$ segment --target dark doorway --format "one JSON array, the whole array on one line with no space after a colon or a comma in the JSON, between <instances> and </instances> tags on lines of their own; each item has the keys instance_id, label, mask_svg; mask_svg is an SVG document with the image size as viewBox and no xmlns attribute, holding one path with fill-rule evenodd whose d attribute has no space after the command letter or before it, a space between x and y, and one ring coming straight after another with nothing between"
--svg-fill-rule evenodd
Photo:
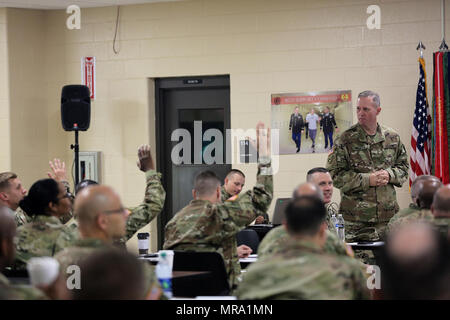
<instances>
[{"instance_id":1,"label":"dark doorway","mask_svg":"<svg viewBox=\"0 0 450 320\"><path fill-rule=\"evenodd\" d=\"M163 184L167 194L164 209L158 217L158 249L161 249L164 241L164 228L167 223L175 214L192 200L192 190L194 177L200 172L207 169L214 171L222 181L231 168L231 164L226 164L226 130L230 128L230 99L229 76L210 76L167 78L155 78L156 117L157 163L157 170L163 174ZM220 157L222 152L223 162L208 164L207 151L212 149L209 145L217 139L203 139L205 131L212 132L221 132L223 139L223 145L222 150L214 149L209 155ZM178 158L182 158L187 161L180 163L172 161L172 155L174 147L179 148L184 139L180 138L176 141L171 141L172 134L175 130L187 134L191 137L189 147L174 153Z\"/></svg>"}]
</instances>

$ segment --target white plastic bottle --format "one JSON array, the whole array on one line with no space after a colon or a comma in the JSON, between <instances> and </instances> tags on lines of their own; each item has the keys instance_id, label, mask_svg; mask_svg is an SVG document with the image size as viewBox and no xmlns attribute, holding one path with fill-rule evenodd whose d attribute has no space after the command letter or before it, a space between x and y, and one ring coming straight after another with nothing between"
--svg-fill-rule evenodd
<instances>
[{"instance_id":1,"label":"white plastic bottle","mask_svg":"<svg viewBox=\"0 0 450 320\"><path fill-rule=\"evenodd\" d=\"M165 252L161 252L159 255L159 259L158 263L156 267L156 274L160 284L163 290L164 294L168 299L172 299L172 270L169 262L167 258L167 254Z\"/></svg>"},{"instance_id":2,"label":"white plastic bottle","mask_svg":"<svg viewBox=\"0 0 450 320\"><path fill-rule=\"evenodd\" d=\"M336 228L337 230L339 239L345 242L345 222L343 217L342 214L339 214L337 220Z\"/></svg>"}]
</instances>

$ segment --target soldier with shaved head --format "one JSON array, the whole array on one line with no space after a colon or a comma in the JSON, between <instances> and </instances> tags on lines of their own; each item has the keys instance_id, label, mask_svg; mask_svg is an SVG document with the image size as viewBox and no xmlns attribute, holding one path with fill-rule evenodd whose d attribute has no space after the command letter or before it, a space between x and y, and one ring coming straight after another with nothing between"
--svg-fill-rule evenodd
<instances>
[{"instance_id":1,"label":"soldier with shaved head","mask_svg":"<svg viewBox=\"0 0 450 320\"><path fill-rule=\"evenodd\" d=\"M425 222L412 221L401 225L388 235L383 255L381 268L382 272L381 285L383 292L383 298L388 299L400 299L404 300L417 299L439 299L448 300L450 296L450 252L448 239L437 232L431 223Z\"/></svg>"},{"instance_id":2,"label":"soldier with shaved head","mask_svg":"<svg viewBox=\"0 0 450 320\"><path fill-rule=\"evenodd\" d=\"M388 224L389 229L395 222L397 220L404 217L419 211L421 210L418 203L418 199L419 193L423 188L424 183L427 181L435 181L436 183L440 183L440 181L437 177L429 175L421 175L416 178L412 183L410 193L412 202L410 203L408 208L402 209L391 218Z\"/></svg>"},{"instance_id":3,"label":"soldier with shaved head","mask_svg":"<svg viewBox=\"0 0 450 320\"><path fill-rule=\"evenodd\" d=\"M449 238L450 236L450 232L449 228L450 224L450 184L440 187L434 195L433 202L431 208L432 213L434 217L433 224L438 227L441 232Z\"/></svg>"},{"instance_id":4,"label":"soldier with shaved head","mask_svg":"<svg viewBox=\"0 0 450 320\"><path fill-rule=\"evenodd\" d=\"M442 185L441 181L436 178L431 178L433 176L429 176L430 178L425 178L419 183L419 187L417 189L417 197L416 202L419 209L397 218L395 221L389 224L389 230L397 227L401 224L412 221L421 220L425 220L429 221L434 220L434 216L431 212L431 208L433 200L435 194Z\"/></svg>"},{"instance_id":5,"label":"soldier with shaved head","mask_svg":"<svg viewBox=\"0 0 450 320\"><path fill-rule=\"evenodd\" d=\"M55 256L61 267L61 272L65 274L68 266L73 265L78 265L87 257L91 254L98 251L111 248L114 241L124 236L126 231L127 210L123 206L119 196L111 187L103 185L94 185L83 189L76 197L74 209L75 213L78 218L78 226L81 238L72 246L63 250ZM158 284L152 268L148 272L147 293L154 298L158 298L160 294Z\"/></svg>"},{"instance_id":6,"label":"soldier with shaved head","mask_svg":"<svg viewBox=\"0 0 450 320\"><path fill-rule=\"evenodd\" d=\"M290 238L286 228L286 220L283 224L275 228L268 232L259 245L258 250L258 256L259 258L272 255L284 250L283 244ZM351 249L346 247L345 243L339 240L335 232L326 229L326 240L324 246L324 251L331 254L344 255L348 255L352 256L352 252ZM323 192L319 186L310 182L300 184L294 191L293 196L294 199L302 196L311 196L315 197L323 202L324 201Z\"/></svg>"},{"instance_id":7,"label":"soldier with shaved head","mask_svg":"<svg viewBox=\"0 0 450 320\"><path fill-rule=\"evenodd\" d=\"M317 300L336 299L369 299L369 293L364 275L357 260L343 255L327 254L323 249L327 236L326 210L322 201L315 196L301 196L292 200L286 209L286 230L289 236L282 245L283 249L270 256L265 256L249 266L236 293L238 299L300 299L304 300L313 299Z\"/></svg>"}]
</instances>

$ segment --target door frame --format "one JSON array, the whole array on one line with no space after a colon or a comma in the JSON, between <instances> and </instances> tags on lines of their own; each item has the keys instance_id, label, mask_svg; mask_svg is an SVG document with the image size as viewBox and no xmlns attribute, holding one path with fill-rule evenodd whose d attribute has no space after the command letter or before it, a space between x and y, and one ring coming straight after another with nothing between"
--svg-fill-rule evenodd
<instances>
[{"instance_id":1,"label":"door frame","mask_svg":"<svg viewBox=\"0 0 450 320\"><path fill-rule=\"evenodd\" d=\"M162 184L167 193L172 190L172 177L170 167L166 161L165 155L170 153L168 149L171 148L170 137L166 135L168 129L165 122L165 111L164 91L169 90L192 88L230 88L230 75L226 75L203 76L190 76L176 77L154 78L155 88L155 124L157 129L155 130L157 170L162 174ZM162 249L165 225L170 221L168 212L172 210L172 206L166 202L162 211L157 218L157 228L158 250ZM224 130L231 128L231 98L230 100L230 111L224 113ZM226 160L226 152L223 159ZM201 83L197 82L201 79Z\"/></svg>"}]
</instances>

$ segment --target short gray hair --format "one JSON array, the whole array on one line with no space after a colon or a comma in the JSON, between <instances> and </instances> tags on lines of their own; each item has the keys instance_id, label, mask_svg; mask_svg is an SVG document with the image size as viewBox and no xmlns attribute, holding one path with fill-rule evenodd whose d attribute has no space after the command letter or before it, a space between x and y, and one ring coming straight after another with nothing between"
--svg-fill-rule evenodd
<instances>
[{"instance_id":1,"label":"short gray hair","mask_svg":"<svg viewBox=\"0 0 450 320\"><path fill-rule=\"evenodd\" d=\"M368 91L364 91L360 93L359 92L358 99L365 97L372 97L372 98L373 103L378 107L380 107L380 99L379 94L373 91L367 90Z\"/></svg>"}]
</instances>

